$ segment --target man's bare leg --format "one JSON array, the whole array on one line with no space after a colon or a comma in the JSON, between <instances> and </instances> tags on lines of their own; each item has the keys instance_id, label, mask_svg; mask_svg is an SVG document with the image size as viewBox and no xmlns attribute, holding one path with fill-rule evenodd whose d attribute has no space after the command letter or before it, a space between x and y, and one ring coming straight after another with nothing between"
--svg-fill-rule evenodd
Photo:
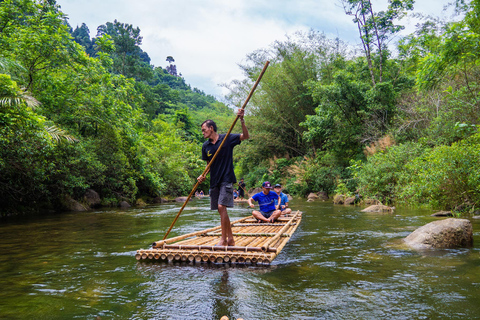
<instances>
[{"instance_id":1,"label":"man's bare leg","mask_svg":"<svg viewBox=\"0 0 480 320\"><path fill-rule=\"evenodd\" d=\"M261 212L254 210L252 213L253 216L258 220L264 221L265 222L269 222L269 220L262 215Z\"/></svg>"},{"instance_id":2,"label":"man's bare leg","mask_svg":"<svg viewBox=\"0 0 480 320\"><path fill-rule=\"evenodd\" d=\"M273 223L273 222L279 218L282 212L280 211L282 210L275 210L272 214L270 218L269 217L268 221Z\"/></svg>"},{"instance_id":3,"label":"man's bare leg","mask_svg":"<svg viewBox=\"0 0 480 320\"><path fill-rule=\"evenodd\" d=\"M219 204L218 207L218 211L220 215L221 221L221 227L222 233L220 242L216 245L223 246L234 246L235 244L232 231L229 217L227 211L227 207Z\"/></svg>"}]
</instances>

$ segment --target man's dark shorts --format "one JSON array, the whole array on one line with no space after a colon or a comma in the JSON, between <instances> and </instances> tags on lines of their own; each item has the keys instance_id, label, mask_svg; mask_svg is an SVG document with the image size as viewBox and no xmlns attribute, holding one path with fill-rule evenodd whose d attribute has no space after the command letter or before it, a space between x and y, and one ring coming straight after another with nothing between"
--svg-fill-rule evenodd
<instances>
[{"instance_id":1,"label":"man's dark shorts","mask_svg":"<svg viewBox=\"0 0 480 320\"><path fill-rule=\"evenodd\" d=\"M218 210L218 204L228 207L234 207L233 190L233 183L221 182L220 186L210 189L210 196L211 210Z\"/></svg>"},{"instance_id":2,"label":"man's dark shorts","mask_svg":"<svg viewBox=\"0 0 480 320\"><path fill-rule=\"evenodd\" d=\"M260 211L260 213L267 219L271 217L275 210L273 210L268 212Z\"/></svg>"}]
</instances>

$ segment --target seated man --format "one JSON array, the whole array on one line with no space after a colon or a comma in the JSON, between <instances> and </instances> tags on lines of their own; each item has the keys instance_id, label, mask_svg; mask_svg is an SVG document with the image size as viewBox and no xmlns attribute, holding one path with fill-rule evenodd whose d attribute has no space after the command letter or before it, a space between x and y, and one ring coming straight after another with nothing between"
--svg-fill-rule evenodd
<instances>
[{"instance_id":1,"label":"seated man","mask_svg":"<svg viewBox=\"0 0 480 320\"><path fill-rule=\"evenodd\" d=\"M248 203L251 208L254 208L252 201L256 201L259 203L260 211L254 210L252 214L257 220L265 222L273 222L281 215L281 211L276 209L274 202L278 197L278 196L275 192L271 191L271 186L270 182L266 181L262 184L262 191L254 195L248 199Z\"/></svg>"},{"instance_id":2,"label":"seated man","mask_svg":"<svg viewBox=\"0 0 480 320\"><path fill-rule=\"evenodd\" d=\"M282 187L279 183L274 186L274 190L275 192L281 200L279 209L280 209L282 214L288 214L292 212L291 208L289 208L289 202L288 197L286 194L282 193ZM278 199L275 199L275 206L278 206Z\"/></svg>"}]
</instances>

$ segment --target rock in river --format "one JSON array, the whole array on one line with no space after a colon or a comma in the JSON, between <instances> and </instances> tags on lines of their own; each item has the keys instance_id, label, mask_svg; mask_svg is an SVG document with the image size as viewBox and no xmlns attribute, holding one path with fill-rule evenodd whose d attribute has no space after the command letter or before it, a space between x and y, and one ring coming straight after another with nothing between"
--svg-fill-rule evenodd
<instances>
[{"instance_id":1,"label":"rock in river","mask_svg":"<svg viewBox=\"0 0 480 320\"><path fill-rule=\"evenodd\" d=\"M404 239L405 243L416 249L443 248L448 248L469 247L473 246L473 236L472 225L470 221L466 219L462 219L448 218L449 219L440 220L429 223L417 229Z\"/></svg>"}]
</instances>

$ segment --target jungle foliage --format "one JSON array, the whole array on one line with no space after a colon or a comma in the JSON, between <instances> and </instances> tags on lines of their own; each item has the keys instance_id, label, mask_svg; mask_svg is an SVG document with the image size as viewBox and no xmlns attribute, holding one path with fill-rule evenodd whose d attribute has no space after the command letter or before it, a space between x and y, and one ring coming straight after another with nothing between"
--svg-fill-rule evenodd
<instances>
[{"instance_id":1,"label":"jungle foliage","mask_svg":"<svg viewBox=\"0 0 480 320\"><path fill-rule=\"evenodd\" d=\"M287 192L305 195L311 192L325 191L331 194L341 189L344 193L377 199L388 204L427 205L435 208L473 211L480 202L476 168L480 153L477 144L479 108L479 27L480 1L458 1L452 5L457 15L456 21L444 21L426 17L413 33L400 39L395 48L386 45L403 27L395 24L415 6L413 0L389 1L386 11L375 12L370 0L344 0L345 14L351 15L358 29L362 47L360 56L338 39L328 39L321 33L314 31L297 35L283 42L276 42L270 48L252 53L243 69L249 80L267 59L273 62L273 67L263 80L259 96L254 100L257 107L249 109L255 142L244 147L237 172L258 186L262 179L284 183ZM231 97L232 101L248 86L248 82L235 82Z\"/></svg>"},{"instance_id":2,"label":"jungle foliage","mask_svg":"<svg viewBox=\"0 0 480 320\"><path fill-rule=\"evenodd\" d=\"M244 176L248 187L257 187L265 180L285 185L287 192L303 196L310 192L345 193L375 198L383 202L410 205L428 205L434 208L473 212L480 202L479 168L480 70L480 0L458 0L453 6L458 15L454 22L425 17L412 34L402 37L394 48L391 42L404 27L396 23L414 8L414 0L389 0L385 11L376 11L370 0L342 0L343 7L357 27L361 44L360 51L339 39L330 39L319 31L298 32L248 55L241 66L246 78L224 85L231 90L226 99L232 105L240 107L267 60L270 65L247 109L246 122L252 138L235 149L236 176ZM142 36L139 28L116 20L99 26L94 38L85 24L72 29L55 1L0 0L0 195L1 213L38 208L58 209L67 195L80 201L87 188L100 193L104 205L115 205L124 200L134 203L136 199L184 195L190 191L205 164L200 159L200 147L203 140L199 127L207 117L216 120L220 132L226 132L234 118L234 111L208 94L188 85L173 66L174 57L166 56L170 66L165 69L151 65L149 55L141 49Z\"/></svg>"},{"instance_id":3,"label":"jungle foliage","mask_svg":"<svg viewBox=\"0 0 480 320\"><path fill-rule=\"evenodd\" d=\"M0 210L2 214L25 211L29 209L61 209L66 196L80 200L87 189L95 189L100 195L104 205L115 205L124 200L134 204L137 198L172 197L188 193L198 175L203 171L204 165L199 159L200 145L203 140L198 129L205 118L217 117L221 128L225 127L222 120L234 117L233 111L212 97L186 84L183 78L170 75L164 68L151 66L149 56L139 48L141 42L140 29L118 21L110 22L98 27L97 37L90 39L86 24L73 30L54 1L9 0L0 2L0 192Z\"/></svg>"}]
</instances>

